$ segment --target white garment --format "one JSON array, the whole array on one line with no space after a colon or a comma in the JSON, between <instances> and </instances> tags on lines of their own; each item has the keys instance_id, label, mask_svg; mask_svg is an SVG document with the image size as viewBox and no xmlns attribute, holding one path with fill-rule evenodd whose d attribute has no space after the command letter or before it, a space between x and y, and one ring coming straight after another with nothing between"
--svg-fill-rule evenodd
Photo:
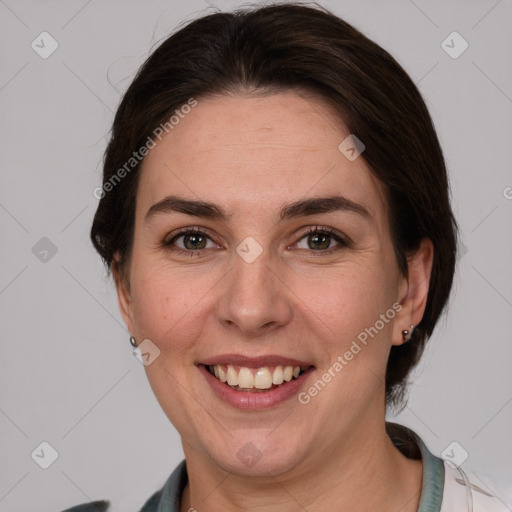
<instances>
[{"instance_id":1,"label":"white garment","mask_svg":"<svg viewBox=\"0 0 512 512\"><path fill-rule=\"evenodd\" d=\"M440 512L512 512L512 509L508 507L497 498L491 495L488 491L483 489L474 483L476 479L468 476L461 468L455 468L445 461L444 464L445 473L443 494L441 508Z\"/></svg>"}]
</instances>

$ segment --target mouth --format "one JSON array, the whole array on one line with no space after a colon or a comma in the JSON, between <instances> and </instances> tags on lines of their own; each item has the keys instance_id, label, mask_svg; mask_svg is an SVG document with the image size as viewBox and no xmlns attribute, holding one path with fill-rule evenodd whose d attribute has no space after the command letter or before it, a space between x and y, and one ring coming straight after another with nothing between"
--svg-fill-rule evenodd
<instances>
[{"instance_id":1,"label":"mouth","mask_svg":"<svg viewBox=\"0 0 512 512\"><path fill-rule=\"evenodd\" d=\"M280 387L292 381L300 379L311 367L311 365L287 365L261 366L259 368L229 364L209 364L204 366L212 376L232 389L237 391L253 393L262 393L271 391Z\"/></svg>"},{"instance_id":2,"label":"mouth","mask_svg":"<svg viewBox=\"0 0 512 512\"><path fill-rule=\"evenodd\" d=\"M216 356L196 363L197 368L214 394L223 402L238 409L246 411L258 411L271 409L295 397L314 375L315 367L307 361L289 358L284 356L272 355L249 357L245 355L233 353Z\"/></svg>"}]
</instances>

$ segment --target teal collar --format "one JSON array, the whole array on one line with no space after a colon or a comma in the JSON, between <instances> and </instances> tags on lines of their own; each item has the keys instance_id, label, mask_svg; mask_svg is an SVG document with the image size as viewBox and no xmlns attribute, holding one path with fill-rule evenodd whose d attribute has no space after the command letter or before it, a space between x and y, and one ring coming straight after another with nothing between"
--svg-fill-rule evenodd
<instances>
[{"instance_id":1,"label":"teal collar","mask_svg":"<svg viewBox=\"0 0 512 512\"><path fill-rule=\"evenodd\" d=\"M386 423L386 428L387 432L394 444L403 454L409 458L422 460L423 466L422 488L418 512L440 512L444 489L444 482L445 474L443 461L430 452L422 440L416 433L404 426L392 423Z\"/></svg>"}]
</instances>

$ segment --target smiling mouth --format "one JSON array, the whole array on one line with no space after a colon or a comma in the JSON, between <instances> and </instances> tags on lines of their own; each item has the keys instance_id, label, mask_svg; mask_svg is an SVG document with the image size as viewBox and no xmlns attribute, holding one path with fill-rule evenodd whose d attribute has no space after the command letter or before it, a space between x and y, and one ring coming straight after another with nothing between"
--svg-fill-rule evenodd
<instances>
[{"instance_id":1,"label":"smiling mouth","mask_svg":"<svg viewBox=\"0 0 512 512\"><path fill-rule=\"evenodd\" d=\"M266 366L258 368L251 368L242 366L230 365L205 365L205 367L211 375L228 386L237 391L253 392L267 392L277 388L293 380L299 379L312 366L292 366L288 365Z\"/></svg>"}]
</instances>

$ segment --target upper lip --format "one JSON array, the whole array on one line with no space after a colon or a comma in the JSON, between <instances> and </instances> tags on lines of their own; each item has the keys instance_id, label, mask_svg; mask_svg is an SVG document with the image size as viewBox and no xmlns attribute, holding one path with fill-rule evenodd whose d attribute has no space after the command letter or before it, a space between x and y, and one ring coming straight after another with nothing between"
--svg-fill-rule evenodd
<instances>
[{"instance_id":1,"label":"upper lip","mask_svg":"<svg viewBox=\"0 0 512 512\"><path fill-rule=\"evenodd\" d=\"M307 367L312 366L310 362L305 361L278 355L270 355L251 357L239 354L223 354L205 359L198 364L207 365L226 365L230 364L236 366L241 366L251 368L259 368L267 366L296 366Z\"/></svg>"}]
</instances>

